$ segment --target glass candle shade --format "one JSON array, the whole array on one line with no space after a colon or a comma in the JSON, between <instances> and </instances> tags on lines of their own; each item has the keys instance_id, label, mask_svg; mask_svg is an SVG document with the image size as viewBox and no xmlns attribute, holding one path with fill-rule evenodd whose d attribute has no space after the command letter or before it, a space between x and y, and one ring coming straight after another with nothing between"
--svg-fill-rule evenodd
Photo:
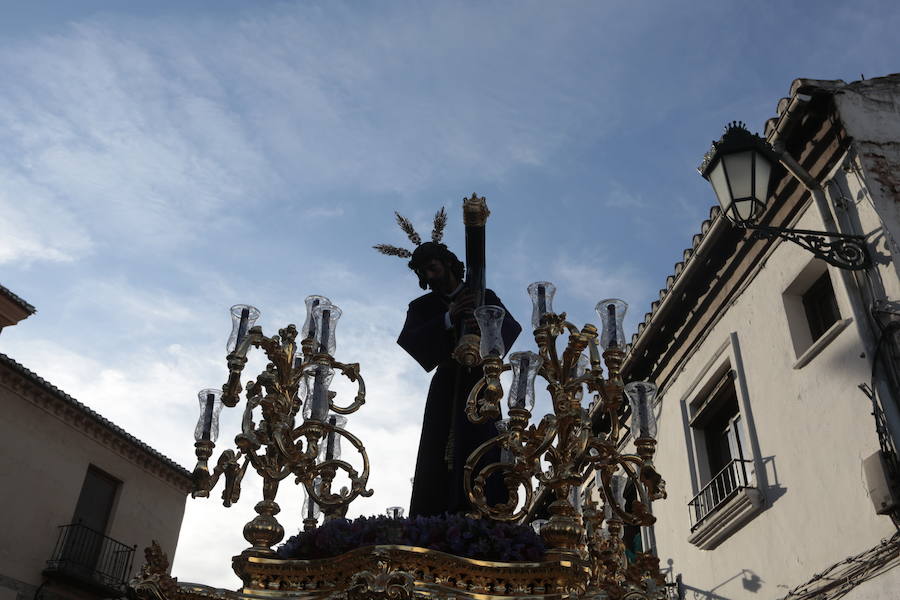
<instances>
[{"instance_id":1,"label":"glass candle shade","mask_svg":"<svg viewBox=\"0 0 900 600\"><path fill-rule=\"evenodd\" d=\"M540 535L542 527L549 522L547 519L536 519L531 522L531 525L536 534Z\"/></svg>"},{"instance_id":2,"label":"glass candle shade","mask_svg":"<svg viewBox=\"0 0 900 600\"><path fill-rule=\"evenodd\" d=\"M637 381L628 383L623 389L630 403L632 414L632 430L635 438L656 438L657 426L653 405L657 391L657 387L654 383L645 381Z\"/></svg>"},{"instance_id":3,"label":"glass candle shade","mask_svg":"<svg viewBox=\"0 0 900 600\"><path fill-rule=\"evenodd\" d=\"M333 303L327 297L319 295L311 295L306 297L305 301L306 311L306 317L302 328L299 333L300 339L315 338L316 332L315 320L313 313L315 308L319 306L329 306Z\"/></svg>"},{"instance_id":4,"label":"glass candle shade","mask_svg":"<svg viewBox=\"0 0 900 600\"><path fill-rule=\"evenodd\" d=\"M627 308L627 303L619 299L605 299L598 302L595 309L602 323L600 341L600 345L606 350L613 348L624 349L625 345L625 337L623 323L624 318Z\"/></svg>"},{"instance_id":5,"label":"glass candle shade","mask_svg":"<svg viewBox=\"0 0 900 600\"><path fill-rule=\"evenodd\" d=\"M578 515L582 514L582 502L581 491L580 487L576 485L571 487L569 494L569 502L573 507Z\"/></svg>"},{"instance_id":6,"label":"glass candle shade","mask_svg":"<svg viewBox=\"0 0 900 600\"><path fill-rule=\"evenodd\" d=\"M331 304L325 305L321 304L313 309L313 316L315 327L315 338L317 345L316 347L318 352L325 353L333 355L336 348L336 341L335 332L337 323L342 313L341 309L336 306Z\"/></svg>"},{"instance_id":7,"label":"glass candle shade","mask_svg":"<svg viewBox=\"0 0 900 600\"><path fill-rule=\"evenodd\" d=\"M305 485L304 488L304 498L302 506L302 515L304 520L308 519L317 520L321 511L319 505L315 502ZM312 485L316 493L319 492L321 484L321 479L317 477L313 481Z\"/></svg>"},{"instance_id":8,"label":"glass candle shade","mask_svg":"<svg viewBox=\"0 0 900 600\"><path fill-rule=\"evenodd\" d=\"M320 421L324 420L328 414L330 399L329 387L334 377L334 370L328 367L318 365L309 369L303 376L298 393L303 402L303 412L304 418Z\"/></svg>"},{"instance_id":9,"label":"glass candle shade","mask_svg":"<svg viewBox=\"0 0 900 600\"><path fill-rule=\"evenodd\" d=\"M404 512L404 508L399 506L395 506L387 508L386 515L393 519L398 519L403 518Z\"/></svg>"},{"instance_id":10,"label":"glass candle shade","mask_svg":"<svg viewBox=\"0 0 900 600\"><path fill-rule=\"evenodd\" d=\"M501 446L500 453L500 459L502 464L512 464L515 459L513 454L506 446ZM495 427L499 434L504 434L508 432L509 428L509 419L502 419L495 422Z\"/></svg>"},{"instance_id":11,"label":"glass candle shade","mask_svg":"<svg viewBox=\"0 0 900 600\"><path fill-rule=\"evenodd\" d=\"M201 412L200 417L196 426L194 436L196 441L208 441L215 442L218 436L219 420L219 415L223 405L221 401L222 390L218 389L204 389L199 392L198 396Z\"/></svg>"},{"instance_id":12,"label":"glass candle shade","mask_svg":"<svg viewBox=\"0 0 900 600\"><path fill-rule=\"evenodd\" d=\"M572 369L572 373L571 375L572 379L576 379L584 375L590 369L590 361L586 355L580 354L578 360ZM575 397L579 403L583 400L584 384L581 384L575 391Z\"/></svg>"},{"instance_id":13,"label":"glass candle shade","mask_svg":"<svg viewBox=\"0 0 900 600\"><path fill-rule=\"evenodd\" d=\"M535 398L534 383L536 375L542 363L542 358L538 354L528 351L512 353L509 358L512 369L512 381L508 397L508 408L524 408L530 411L534 408Z\"/></svg>"},{"instance_id":14,"label":"glass candle shade","mask_svg":"<svg viewBox=\"0 0 900 600\"><path fill-rule=\"evenodd\" d=\"M341 445L340 441L342 436L333 430L329 430L323 439L319 441L319 461L340 459L341 454ZM346 425L348 418L332 413L327 416L325 422L334 427L343 429Z\"/></svg>"},{"instance_id":15,"label":"glass candle shade","mask_svg":"<svg viewBox=\"0 0 900 600\"><path fill-rule=\"evenodd\" d=\"M624 494L628 479L626 475L616 474L610 478L610 489L612 492L612 498L606 497L606 493L603 487L599 472L596 473L596 485L602 492L604 496L604 516L605 520L622 518L613 510L612 506L618 506L620 510L625 511L625 499Z\"/></svg>"},{"instance_id":16,"label":"glass candle shade","mask_svg":"<svg viewBox=\"0 0 900 600\"><path fill-rule=\"evenodd\" d=\"M532 301L533 308L531 321L533 329L538 328L541 324L542 319L544 315L553 312L552 303L556 288L552 283L543 281L531 283L526 289Z\"/></svg>"},{"instance_id":17,"label":"glass candle shade","mask_svg":"<svg viewBox=\"0 0 900 600\"><path fill-rule=\"evenodd\" d=\"M230 313L232 320L232 330L226 345L226 349L228 353L234 352L237 346L246 335L249 329L253 327L260 316L259 310L253 306L242 304L236 304L230 308Z\"/></svg>"},{"instance_id":18,"label":"glass candle shade","mask_svg":"<svg viewBox=\"0 0 900 600\"><path fill-rule=\"evenodd\" d=\"M490 356L501 357L506 353L501 331L503 322L505 315L505 311L502 307L494 305L484 305L474 309L474 315L480 329L480 352L482 359Z\"/></svg>"}]
</instances>

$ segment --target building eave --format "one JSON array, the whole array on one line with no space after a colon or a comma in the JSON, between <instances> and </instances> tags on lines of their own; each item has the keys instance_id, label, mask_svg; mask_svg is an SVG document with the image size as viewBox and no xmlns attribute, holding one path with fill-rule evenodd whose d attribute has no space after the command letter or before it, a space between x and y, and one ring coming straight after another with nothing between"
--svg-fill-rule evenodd
<instances>
[{"instance_id":1,"label":"building eave","mask_svg":"<svg viewBox=\"0 0 900 600\"><path fill-rule=\"evenodd\" d=\"M16 391L30 401L53 413L64 421L86 433L91 437L162 477L186 493L192 488L192 477L191 472L63 391L8 356L0 352L0 384L12 385Z\"/></svg>"},{"instance_id":2,"label":"building eave","mask_svg":"<svg viewBox=\"0 0 900 600\"><path fill-rule=\"evenodd\" d=\"M700 232L693 237L691 246L684 251L684 258L676 264L672 274L666 278L666 286L659 291L659 298L651 303L650 310L638 325L622 368L623 373L628 374L647 357L646 352L651 342L659 335L673 335L674 330L662 331L668 324L667 319L676 307L687 301L685 292L703 278L713 278L715 273L703 273L704 259L717 251L721 252L731 236L724 235L731 227L714 205L710 212L710 217L701 224ZM790 96L779 100L775 116L767 120L765 126L765 136L770 143L787 140L798 126L802 125L811 100L815 97L832 96L844 89L876 84L881 81L899 79L900 73L877 78L849 83L839 80L823 80L800 78L793 80L790 89Z\"/></svg>"},{"instance_id":3,"label":"building eave","mask_svg":"<svg viewBox=\"0 0 900 600\"><path fill-rule=\"evenodd\" d=\"M0 285L0 330L4 327L13 325L35 313L36 308L4 286Z\"/></svg>"}]
</instances>

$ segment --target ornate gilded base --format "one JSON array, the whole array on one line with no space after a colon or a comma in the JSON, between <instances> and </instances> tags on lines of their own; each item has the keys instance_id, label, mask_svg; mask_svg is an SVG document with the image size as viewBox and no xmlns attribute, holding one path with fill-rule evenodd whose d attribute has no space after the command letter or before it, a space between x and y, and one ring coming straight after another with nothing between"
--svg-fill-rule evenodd
<instances>
[{"instance_id":1,"label":"ornate gilded base","mask_svg":"<svg viewBox=\"0 0 900 600\"><path fill-rule=\"evenodd\" d=\"M564 561L529 563L505 563L466 559L436 551L407 546L378 546L360 548L335 558L314 560L283 560L254 557L235 556L234 567L244 581L243 595L248 598L271 598L275 596L288 598L350 600L366 598L467 598L485 600L507 598L556 600L582 594L589 576L587 567Z\"/></svg>"},{"instance_id":2,"label":"ornate gilded base","mask_svg":"<svg viewBox=\"0 0 900 600\"><path fill-rule=\"evenodd\" d=\"M180 583L167 574L168 560L151 552L141 574L129 583L129 597L133 600L403 600L409 599L458 600L642 600L665 597L660 588L641 589L626 584L612 594L587 588L590 575L588 567L579 561L564 560L508 563L468 559L418 547L393 545L364 547L333 558L312 560L286 560L241 554L233 558L233 567L244 582L243 589L235 592L189 583Z\"/></svg>"}]
</instances>

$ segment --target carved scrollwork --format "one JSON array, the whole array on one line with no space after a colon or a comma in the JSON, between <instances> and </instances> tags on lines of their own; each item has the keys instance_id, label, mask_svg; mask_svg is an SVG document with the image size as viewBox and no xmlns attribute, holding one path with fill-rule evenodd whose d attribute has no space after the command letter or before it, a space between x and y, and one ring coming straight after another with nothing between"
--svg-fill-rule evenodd
<instances>
[{"instance_id":1,"label":"carved scrollwork","mask_svg":"<svg viewBox=\"0 0 900 600\"><path fill-rule=\"evenodd\" d=\"M410 573L400 570L388 570L387 566L378 572L364 571L356 573L346 591L346 600L409 600L413 598L414 578Z\"/></svg>"},{"instance_id":2,"label":"carved scrollwork","mask_svg":"<svg viewBox=\"0 0 900 600\"><path fill-rule=\"evenodd\" d=\"M209 440L196 443L198 462L194 475L194 496L207 496L224 474L225 484L222 496L225 507L239 500L243 477L249 464L263 479L263 501L256 505L258 515L244 527L245 538L253 544L251 552L267 555L272 553L271 546L283 537L283 530L274 517L279 511L275 499L280 481L293 474L297 482L305 485L311 496L329 518L345 514L349 503L359 496L371 496L373 491L366 487L369 475L369 459L361 441L345 429L328 422L310 418L297 428L295 421L305 398L300 398L299 385L311 370L320 368L335 369L357 385L357 392L350 405L342 406L335 403L335 392L327 392L328 408L336 414L346 415L357 411L365 402L365 386L358 363L340 363L327 353L315 352L311 338L302 341L302 360L297 354L297 329L293 324L280 329L277 336L267 337L258 326L252 327L227 357L229 376L223 388L222 403L227 406L237 406L241 389L241 373L247 361L246 355L251 347L262 349L269 361L264 370L246 385L246 399L240 432L235 439L236 450L227 449L220 456L211 474L207 466L214 444ZM362 471L358 472L350 462L333 457L320 457L320 445L328 436L342 438L361 456ZM334 494L331 490L332 482L341 471L351 484ZM321 485L312 485L317 479Z\"/></svg>"},{"instance_id":3,"label":"carved scrollwork","mask_svg":"<svg viewBox=\"0 0 900 600\"><path fill-rule=\"evenodd\" d=\"M523 521L529 513L536 496L531 483L536 481L556 497L549 505L550 519L540 530L553 555L571 559L592 557L596 575L600 571L623 581L624 549L617 534L604 543L586 541L586 522L572 504L571 493L596 471L601 474L602 494L611 510L609 530L621 531L622 524L649 525L656 521L648 509L652 500L665 496L664 482L651 464L655 446L649 438L639 441L637 455L620 451L620 431L624 412L623 393L624 385L619 374L624 355L619 347L609 347L603 355L607 373L604 379L598 350L592 348L590 361L583 357L584 352L598 337L597 328L589 325L579 330L561 314L544 314L534 333L542 361L537 374L546 381L554 413L543 418L538 426L528 425L531 413L523 408L510 409L508 429L476 449L467 460L463 483L471 501L480 513L492 519ZM474 422L484 422L490 403L478 395L493 382L499 388L499 374L509 365L493 365L490 374L486 363L484 378L472 389L467 402L467 417ZM613 495L609 480L615 472L623 473L634 485L639 497L627 511ZM489 506L485 491L487 480L500 477L508 489L508 501ZM486 464L485 457L496 447L507 452L507 461ZM586 388L593 396L593 412L582 408L581 400ZM595 511L592 530L599 530L604 517ZM556 349L559 336L567 336L566 346L561 353ZM606 422L606 431L595 430L598 422ZM502 396L502 389L492 391L492 399ZM525 489L525 498L518 492ZM604 578L597 575L596 583Z\"/></svg>"},{"instance_id":4,"label":"carved scrollwork","mask_svg":"<svg viewBox=\"0 0 900 600\"><path fill-rule=\"evenodd\" d=\"M871 265L871 258L865 240L862 236L806 230L782 228L744 224L742 226L752 231L749 239L769 239L780 238L799 245L827 263L842 269L853 270L861 270L867 268Z\"/></svg>"},{"instance_id":5,"label":"carved scrollwork","mask_svg":"<svg viewBox=\"0 0 900 600\"><path fill-rule=\"evenodd\" d=\"M175 600L178 588L177 579L170 576L168 572L169 568L169 561L156 540L152 540L151 545L144 550L145 562L142 566L139 574L129 582L126 589L129 597L133 600Z\"/></svg>"}]
</instances>

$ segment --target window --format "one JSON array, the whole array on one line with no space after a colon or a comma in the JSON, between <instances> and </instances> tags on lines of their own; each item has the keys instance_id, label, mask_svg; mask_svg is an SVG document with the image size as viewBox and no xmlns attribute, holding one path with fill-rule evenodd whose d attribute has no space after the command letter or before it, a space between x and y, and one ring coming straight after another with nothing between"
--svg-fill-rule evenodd
<instances>
[{"instance_id":1,"label":"window","mask_svg":"<svg viewBox=\"0 0 900 600\"><path fill-rule=\"evenodd\" d=\"M757 474L762 472L754 431L748 424L752 423L747 383L743 373L743 365L736 332L731 334L698 371L697 376L681 398L693 496L687 506L690 517L690 543L702 549L712 549L737 530L762 509L763 499L756 480Z\"/></svg>"},{"instance_id":2,"label":"window","mask_svg":"<svg viewBox=\"0 0 900 600\"><path fill-rule=\"evenodd\" d=\"M81 524L101 534L105 534L112 511L115 498L120 482L95 467L90 466L87 471L75 510L72 522Z\"/></svg>"},{"instance_id":3,"label":"window","mask_svg":"<svg viewBox=\"0 0 900 600\"><path fill-rule=\"evenodd\" d=\"M791 339L796 356L795 369L801 368L809 362L850 323L851 319L841 319L841 313L827 264L816 258L805 267L783 293L783 300Z\"/></svg>"},{"instance_id":4,"label":"window","mask_svg":"<svg viewBox=\"0 0 900 600\"><path fill-rule=\"evenodd\" d=\"M726 370L715 383L712 389L695 408L691 424L694 440L701 445L698 454L700 459L699 470L701 490L691 501L692 530L698 528L706 518L736 494L739 489L749 486L753 471L752 463L746 458L744 447L748 445L744 439L742 422L734 380L734 373L728 364Z\"/></svg>"},{"instance_id":5,"label":"window","mask_svg":"<svg viewBox=\"0 0 900 600\"><path fill-rule=\"evenodd\" d=\"M71 523L62 527L57 552L48 565L52 569L86 581L123 579L131 553L120 543L105 536L113 508L120 482L93 466L89 465Z\"/></svg>"},{"instance_id":6,"label":"window","mask_svg":"<svg viewBox=\"0 0 900 600\"><path fill-rule=\"evenodd\" d=\"M840 315L829 274L827 269L809 288L802 296L802 302L810 331L810 335L813 341L818 339L835 323L840 319Z\"/></svg>"}]
</instances>

